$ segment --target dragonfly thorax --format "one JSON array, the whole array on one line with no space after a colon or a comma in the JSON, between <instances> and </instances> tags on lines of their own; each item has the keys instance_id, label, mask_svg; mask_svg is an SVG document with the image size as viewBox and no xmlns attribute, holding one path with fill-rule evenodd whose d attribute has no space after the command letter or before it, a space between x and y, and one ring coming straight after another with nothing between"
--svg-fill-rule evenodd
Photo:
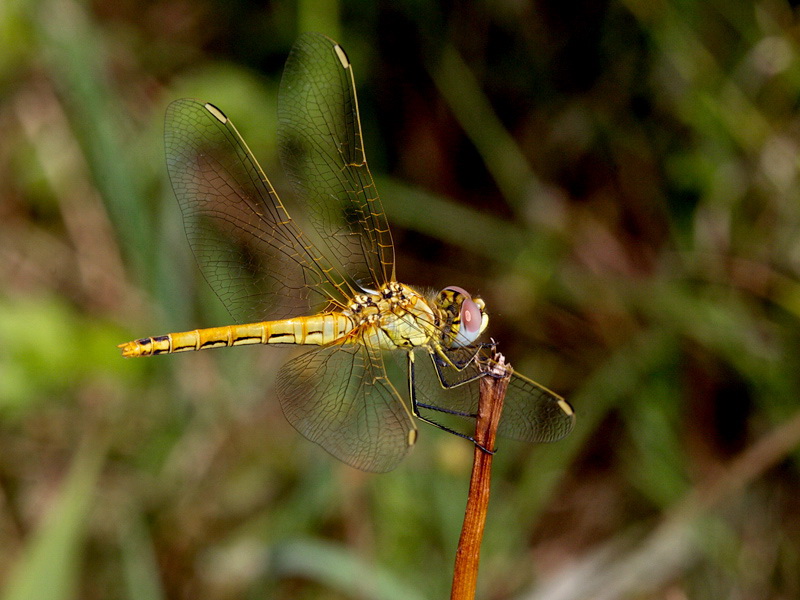
<instances>
[{"instance_id":1,"label":"dragonfly thorax","mask_svg":"<svg viewBox=\"0 0 800 600\"><path fill-rule=\"evenodd\" d=\"M439 320L429 302L419 293L406 285L396 282L391 282L376 292L354 296L353 302L344 313L352 319L356 328L361 328L369 343L382 349L389 350L401 348L411 348L429 344L434 337Z\"/></svg>"}]
</instances>

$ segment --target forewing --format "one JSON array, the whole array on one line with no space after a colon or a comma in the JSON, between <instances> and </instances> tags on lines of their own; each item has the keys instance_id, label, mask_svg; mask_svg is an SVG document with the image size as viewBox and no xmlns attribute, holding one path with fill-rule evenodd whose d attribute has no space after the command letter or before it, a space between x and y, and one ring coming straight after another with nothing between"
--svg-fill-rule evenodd
<instances>
[{"instance_id":1,"label":"forewing","mask_svg":"<svg viewBox=\"0 0 800 600\"><path fill-rule=\"evenodd\" d=\"M511 377L505 398L498 433L503 437L530 442L551 442L565 437L573 428L575 419L573 409L565 399L521 374L514 372ZM418 401L430 404L448 411L476 414L479 400L480 377L487 376L486 372L490 367L490 361L481 350L473 360L468 360L476 354L476 349L459 348L445 351L449 361L431 354L429 360L417 360L415 383Z\"/></svg>"},{"instance_id":2,"label":"forewing","mask_svg":"<svg viewBox=\"0 0 800 600\"><path fill-rule=\"evenodd\" d=\"M365 157L356 93L351 65L343 49L334 41L321 34L307 33L300 37L293 48L285 66L278 97L279 136L283 166L317 233L329 260L340 263L344 272L363 288L378 289L394 278L394 256L390 230Z\"/></svg>"},{"instance_id":3,"label":"forewing","mask_svg":"<svg viewBox=\"0 0 800 600\"><path fill-rule=\"evenodd\" d=\"M279 373L277 387L282 409L289 422L306 438L318 444L331 454L349 465L366 471L383 472L394 469L410 449L416 438L416 430L408 410L385 374L381 352L360 344L338 345L319 348L305 353L287 363Z\"/></svg>"},{"instance_id":4,"label":"forewing","mask_svg":"<svg viewBox=\"0 0 800 600\"><path fill-rule=\"evenodd\" d=\"M231 121L216 107L190 99L180 99L168 106L165 122L165 139L167 166L172 186L181 208L188 241L205 278L234 318L240 322L276 319L322 310L333 304L346 303L348 295L342 276L328 267L313 246L303 240L299 229L288 214L272 186Z\"/></svg>"},{"instance_id":5,"label":"forewing","mask_svg":"<svg viewBox=\"0 0 800 600\"><path fill-rule=\"evenodd\" d=\"M415 350L415 373L414 382L417 401L450 411L472 414L476 414L478 405L478 379L481 375L477 369L477 363L473 364L469 359L475 355L476 349L460 348L448 352L449 363L443 357L430 353L426 348ZM450 365L450 361L464 368L457 369Z\"/></svg>"},{"instance_id":6,"label":"forewing","mask_svg":"<svg viewBox=\"0 0 800 600\"><path fill-rule=\"evenodd\" d=\"M511 377L505 398L498 433L505 437L530 442L554 442L564 437L572 431L575 421L574 411L567 401L548 389L522 375L515 372Z\"/></svg>"}]
</instances>

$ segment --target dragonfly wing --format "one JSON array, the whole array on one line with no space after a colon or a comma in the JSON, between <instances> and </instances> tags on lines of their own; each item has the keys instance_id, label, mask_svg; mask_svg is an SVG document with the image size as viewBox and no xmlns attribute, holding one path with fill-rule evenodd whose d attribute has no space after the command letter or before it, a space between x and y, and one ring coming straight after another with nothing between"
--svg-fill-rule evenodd
<instances>
[{"instance_id":1,"label":"dragonfly wing","mask_svg":"<svg viewBox=\"0 0 800 600\"><path fill-rule=\"evenodd\" d=\"M181 99L170 104L166 113L165 138L167 165L171 182L182 211L185 229L190 245L206 279L236 320L240 322L269 320L322 310L331 305L345 303L352 292L345 288L343 277L322 261L319 253L305 240L247 146L230 120L216 107L190 99Z\"/></svg>"},{"instance_id":2,"label":"dragonfly wing","mask_svg":"<svg viewBox=\"0 0 800 600\"><path fill-rule=\"evenodd\" d=\"M306 438L318 444L335 457L352 466L367 471L384 472L394 469L408 452L416 438L416 429L407 408L386 376L381 353L363 344L347 345L338 344L320 348L305 353L287 363L279 373L277 388L283 412L291 424Z\"/></svg>"},{"instance_id":3,"label":"dragonfly wing","mask_svg":"<svg viewBox=\"0 0 800 600\"><path fill-rule=\"evenodd\" d=\"M572 431L575 421L574 411L567 401L555 393L526 377L515 372L511 377L505 398L498 433L502 436L513 439L530 442L554 442L564 437Z\"/></svg>"},{"instance_id":4,"label":"dragonfly wing","mask_svg":"<svg viewBox=\"0 0 800 600\"><path fill-rule=\"evenodd\" d=\"M478 400L478 372L471 363L465 368L457 369L438 355L430 353L427 349L415 350L414 386L417 402L434 406L445 410L469 414L477 414ZM461 348L447 352L448 359L462 367L469 359L470 349ZM472 348L470 354L475 355L476 350Z\"/></svg>"},{"instance_id":5,"label":"dragonfly wing","mask_svg":"<svg viewBox=\"0 0 800 600\"><path fill-rule=\"evenodd\" d=\"M364 288L378 289L394 278L394 256L390 230L365 157L353 72L347 56L337 43L321 34L308 33L301 36L293 48L285 66L278 97L278 132L283 166L319 238L319 246L328 250L328 260L341 262L345 273Z\"/></svg>"},{"instance_id":6,"label":"dragonfly wing","mask_svg":"<svg viewBox=\"0 0 800 600\"><path fill-rule=\"evenodd\" d=\"M478 405L480 389L480 378L486 376L485 372L489 367L490 359L475 348L459 348L445 351L448 361L432 353L429 360L418 359L415 371L415 388L418 401L449 411L471 414L476 414ZM567 401L553 392L524 376L514 372L509 382L498 432L503 437L530 442L551 442L565 437L573 428L575 419L573 410Z\"/></svg>"}]
</instances>

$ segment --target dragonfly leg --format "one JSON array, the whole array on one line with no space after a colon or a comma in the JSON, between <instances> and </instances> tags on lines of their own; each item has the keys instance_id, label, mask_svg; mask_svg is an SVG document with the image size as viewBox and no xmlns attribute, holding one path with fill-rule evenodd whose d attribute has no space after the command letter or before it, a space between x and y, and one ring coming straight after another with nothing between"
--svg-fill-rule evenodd
<instances>
[{"instance_id":1,"label":"dragonfly leg","mask_svg":"<svg viewBox=\"0 0 800 600\"><path fill-rule=\"evenodd\" d=\"M475 373L461 380L453 382L448 381L444 371L443 367L448 366L452 367L459 372L463 372L469 364L476 360L478 351L460 368L451 360L442 349L437 347L430 355L441 384L446 389L451 389L479 379L487 374L482 369L477 369Z\"/></svg>"},{"instance_id":2,"label":"dragonfly leg","mask_svg":"<svg viewBox=\"0 0 800 600\"><path fill-rule=\"evenodd\" d=\"M466 349L475 350L464 359L459 359L454 356L450 356L439 346L437 346L435 352L436 356L436 360L458 371L462 371L470 365L476 360L481 349L483 348L484 344L480 344L475 346L465 347Z\"/></svg>"},{"instance_id":3,"label":"dragonfly leg","mask_svg":"<svg viewBox=\"0 0 800 600\"><path fill-rule=\"evenodd\" d=\"M489 349L495 350L496 345L495 341L487 342L478 343L458 349L469 350L472 352L464 359L459 359L449 355L448 356L447 351L437 348L443 355L440 359L449 366L459 371L463 370L472 364L474 361L479 360L479 355L482 350Z\"/></svg>"},{"instance_id":4,"label":"dragonfly leg","mask_svg":"<svg viewBox=\"0 0 800 600\"><path fill-rule=\"evenodd\" d=\"M474 437L464 434L422 415L418 408L422 408L437 411L445 413L474 418L477 415L455 411L417 402L415 380L415 361L413 352L408 352L408 370L409 392L411 402L412 414L422 421L449 433L465 439L471 442L482 451L489 454L494 454L495 451L487 449L476 441Z\"/></svg>"},{"instance_id":5,"label":"dragonfly leg","mask_svg":"<svg viewBox=\"0 0 800 600\"><path fill-rule=\"evenodd\" d=\"M415 404L417 407L425 409L458 416L469 418L475 418L478 416L474 413L443 408L438 406L426 404L418 401Z\"/></svg>"}]
</instances>

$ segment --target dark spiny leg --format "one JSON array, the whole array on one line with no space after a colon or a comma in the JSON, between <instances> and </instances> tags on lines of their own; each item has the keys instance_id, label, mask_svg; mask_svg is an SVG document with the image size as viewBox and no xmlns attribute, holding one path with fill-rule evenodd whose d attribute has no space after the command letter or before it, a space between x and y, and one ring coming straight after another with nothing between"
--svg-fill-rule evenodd
<instances>
[{"instance_id":1,"label":"dark spiny leg","mask_svg":"<svg viewBox=\"0 0 800 600\"><path fill-rule=\"evenodd\" d=\"M473 437L459 432L439 423L420 414L419 408L424 408L432 410L437 410L445 413L471 417L476 416L458 412L441 409L429 405L417 403L416 395L415 374L415 361L413 351L408 351L408 370L409 390L411 402L412 412L418 419L449 433L468 440L478 447L480 450L489 454L494 454L494 452L485 448L476 441Z\"/></svg>"},{"instance_id":2,"label":"dark spiny leg","mask_svg":"<svg viewBox=\"0 0 800 600\"><path fill-rule=\"evenodd\" d=\"M491 345L481 343L473 346L466 347L464 348L474 350L465 360L457 360L449 356L440 347L436 349L441 353L441 356L437 356L437 360L441 360L443 363L448 365L458 371L462 371L476 360L481 349Z\"/></svg>"},{"instance_id":3,"label":"dark spiny leg","mask_svg":"<svg viewBox=\"0 0 800 600\"><path fill-rule=\"evenodd\" d=\"M454 367L457 371L462 372L469 364L475 360L477 353L460 369L457 368L441 348L438 348L430 354L432 360L441 384L446 389L451 389L476 380L486 375L483 371L479 369L472 375L461 381L452 383L448 382L442 368L446 365Z\"/></svg>"}]
</instances>

